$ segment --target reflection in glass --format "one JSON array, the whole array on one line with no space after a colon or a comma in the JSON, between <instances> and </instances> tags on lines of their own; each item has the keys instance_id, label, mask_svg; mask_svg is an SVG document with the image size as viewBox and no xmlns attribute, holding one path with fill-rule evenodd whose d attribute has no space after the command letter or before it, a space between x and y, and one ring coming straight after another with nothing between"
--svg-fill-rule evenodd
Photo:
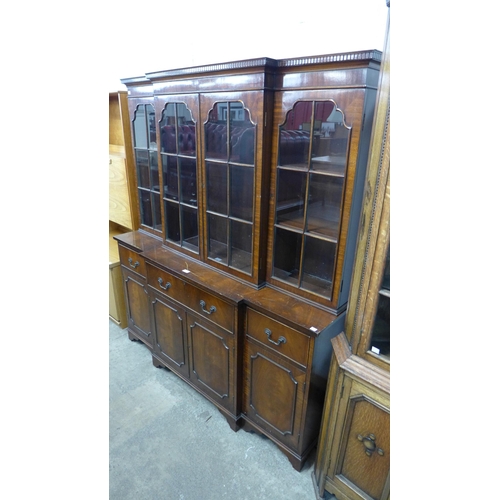
<instances>
[{"instance_id":1,"label":"reflection in glass","mask_svg":"<svg viewBox=\"0 0 500 500\"><path fill-rule=\"evenodd\" d=\"M227 264L227 229L226 218L211 214L208 215L208 257L215 260L215 261Z\"/></svg>"},{"instance_id":2,"label":"reflection in glass","mask_svg":"<svg viewBox=\"0 0 500 500\"><path fill-rule=\"evenodd\" d=\"M293 227L302 230L304 225L304 218L305 200L307 173L292 170L278 169L277 190L276 223Z\"/></svg>"},{"instance_id":3,"label":"reflection in glass","mask_svg":"<svg viewBox=\"0 0 500 500\"><path fill-rule=\"evenodd\" d=\"M216 212L220 214L227 215L228 210L227 207L227 167L225 163L223 164L212 163L206 162L207 180L207 209L210 211Z\"/></svg>"},{"instance_id":4,"label":"reflection in glass","mask_svg":"<svg viewBox=\"0 0 500 500\"><path fill-rule=\"evenodd\" d=\"M299 101L287 115L285 123L279 127L279 156L278 163L282 166L291 166L307 168L309 154L312 113L312 102L304 101Z\"/></svg>"},{"instance_id":5,"label":"reflection in glass","mask_svg":"<svg viewBox=\"0 0 500 500\"><path fill-rule=\"evenodd\" d=\"M293 284L298 285L302 239L302 234L285 230L280 228L276 228L275 236L274 249L273 275L278 278Z\"/></svg>"},{"instance_id":6,"label":"reflection in glass","mask_svg":"<svg viewBox=\"0 0 500 500\"><path fill-rule=\"evenodd\" d=\"M150 158L151 183L152 182L151 188L155 191L160 192L159 177L158 165L157 154L156 152L149 152Z\"/></svg>"},{"instance_id":7,"label":"reflection in glass","mask_svg":"<svg viewBox=\"0 0 500 500\"><path fill-rule=\"evenodd\" d=\"M238 269L250 274L251 270L252 230L252 225L250 224L232 220L231 223L231 255L230 266Z\"/></svg>"},{"instance_id":8,"label":"reflection in glass","mask_svg":"<svg viewBox=\"0 0 500 500\"><path fill-rule=\"evenodd\" d=\"M340 214L340 205L342 198L343 181L338 178L324 175L312 174L310 176L306 231L326 236L336 240L338 237Z\"/></svg>"},{"instance_id":9,"label":"reflection in glass","mask_svg":"<svg viewBox=\"0 0 500 500\"><path fill-rule=\"evenodd\" d=\"M253 177L254 173L254 169L252 168L230 165L230 204L231 210L230 215L233 217L252 222L253 217L253 188L254 181Z\"/></svg>"},{"instance_id":10,"label":"reflection in glass","mask_svg":"<svg viewBox=\"0 0 500 500\"><path fill-rule=\"evenodd\" d=\"M333 276L333 267L336 247L335 243L317 238L306 236L304 250L302 278L301 287L307 290L323 295L328 295L331 289Z\"/></svg>"}]
</instances>

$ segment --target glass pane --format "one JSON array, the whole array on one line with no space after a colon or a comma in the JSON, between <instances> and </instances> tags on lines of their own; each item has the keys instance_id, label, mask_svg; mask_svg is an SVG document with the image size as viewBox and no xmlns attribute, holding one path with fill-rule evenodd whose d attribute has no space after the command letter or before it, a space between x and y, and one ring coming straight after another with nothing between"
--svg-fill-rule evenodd
<instances>
[{"instance_id":1,"label":"glass pane","mask_svg":"<svg viewBox=\"0 0 500 500\"><path fill-rule=\"evenodd\" d=\"M331 294L331 290L333 277L333 269L336 247L335 243L306 236L304 252L303 266L301 288L308 290L327 297Z\"/></svg>"},{"instance_id":2,"label":"glass pane","mask_svg":"<svg viewBox=\"0 0 500 500\"><path fill-rule=\"evenodd\" d=\"M279 165L290 165L307 168L309 155L310 138L312 115L312 102L299 101L295 104L293 108L287 115L285 123L280 126L279 147Z\"/></svg>"},{"instance_id":3,"label":"glass pane","mask_svg":"<svg viewBox=\"0 0 500 500\"><path fill-rule=\"evenodd\" d=\"M251 275L252 237L252 225L236 221L230 221L231 227L231 260L230 265Z\"/></svg>"},{"instance_id":4,"label":"glass pane","mask_svg":"<svg viewBox=\"0 0 500 500\"><path fill-rule=\"evenodd\" d=\"M180 234L179 211L179 206L177 203L165 202L164 206L165 210L166 224L166 238L171 241L179 243L180 241Z\"/></svg>"},{"instance_id":5,"label":"glass pane","mask_svg":"<svg viewBox=\"0 0 500 500\"><path fill-rule=\"evenodd\" d=\"M343 180L339 178L330 176L315 174L311 174L310 178L308 202L306 231L326 236L336 240L338 237L340 214L340 208L342 197Z\"/></svg>"},{"instance_id":6,"label":"glass pane","mask_svg":"<svg viewBox=\"0 0 500 500\"><path fill-rule=\"evenodd\" d=\"M196 156L196 142L195 125L193 124L191 125L180 125L178 128L178 138L179 154L190 156Z\"/></svg>"},{"instance_id":7,"label":"glass pane","mask_svg":"<svg viewBox=\"0 0 500 500\"><path fill-rule=\"evenodd\" d=\"M153 150L157 150L156 137L155 113L152 105L146 105L146 109L148 114L148 118L147 122L148 126L148 132L149 148Z\"/></svg>"},{"instance_id":8,"label":"glass pane","mask_svg":"<svg viewBox=\"0 0 500 500\"><path fill-rule=\"evenodd\" d=\"M150 188L149 163L149 156L148 151L140 150L135 150L136 158L138 185L139 187Z\"/></svg>"},{"instance_id":9,"label":"glass pane","mask_svg":"<svg viewBox=\"0 0 500 500\"><path fill-rule=\"evenodd\" d=\"M181 202L196 206L197 204L197 194L196 171L196 159L178 157L181 176Z\"/></svg>"},{"instance_id":10,"label":"glass pane","mask_svg":"<svg viewBox=\"0 0 500 500\"><path fill-rule=\"evenodd\" d=\"M151 193L147 190L139 189L139 193L141 214L141 220L144 225L151 227L153 227L153 216L151 206Z\"/></svg>"},{"instance_id":11,"label":"glass pane","mask_svg":"<svg viewBox=\"0 0 500 500\"><path fill-rule=\"evenodd\" d=\"M328 172L341 176L345 174L350 129L345 126L343 114L330 102L318 102L316 105L315 124L318 123L318 128L313 139L312 166L313 170Z\"/></svg>"},{"instance_id":12,"label":"glass pane","mask_svg":"<svg viewBox=\"0 0 500 500\"><path fill-rule=\"evenodd\" d=\"M227 205L227 168L226 164L218 164L206 162L207 176L207 210L226 215L228 210Z\"/></svg>"},{"instance_id":13,"label":"glass pane","mask_svg":"<svg viewBox=\"0 0 500 500\"><path fill-rule=\"evenodd\" d=\"M227 264L227 220L226 218L213 215L209 215L208 220L208 257L222 263Z\"/></svg>"},{"instance_id":14,"label":"glass pane","mask_svg":"<svg viewBox=\"0 0 500 500\"><path fill-rule=\"evenodd\" d=\"M230 112L230 145L231 151L230 160L236 162L250 164L254 165L254 154L255 128L250 119L248 110L244 109L242 102L229 102Z\"/></svg>"},{"instance_id":15,"label":"glass pane","mask_svg":"<svg viewBox=\"0 0 500 500\"><path fill-rule=\"evenodd\" d=\"M371 346L371 350L379 354L386 356L390 358L390 249L388 249L386 259L383 277L378 297L378 302L376 315L372 333Z\"/></svg>"},{"instance_id":16,"label":"glass pane","mask_svg":"<svg viewBox=\"0 0 500 500\"><path fill-rule=\"evenodd\" d=\"M249 221L253 221L253 199L254 177L254 171L253 167L230 166L230 180L231 184L230 195L230 216Z\"/></svg>"},{"instance_id":17,"label":"glass pane","mask_svg":"<svg viewBox=\"0 0 500 500\"><path fill-rule=\"evenodd\" d=\"M190 207L181 206L182 226L182 246L195 251L198 252L198 244L199 246L198 237L198 214L197 210Z\"/></svg>"},{"instance_id":18,"label":"glass pane","mask_svg":"<svg viewBox=\"0 0 500 500\"><path fill-rule=\"evenodd\" d=\"M153 207L154 221L153 219L154 226L153 224L154 229L161 231L162 227L161 226L161 200L160 193L152 192L151 195L152 197Z\"/></svg>"},{"instance_id":19,"label":"glass pane","mask_svg":"<svg viewBox=\"0 0 500 500\"><path fill-rule=\"evenodd\" d=\"M147 149L148 147L147 135L146 122L146 114L145 105L139 105L135 112L135 116L133 121L134 141L134 146L137 148Z\"/></svg>"},{"instance_id":20,"label":"glass pane","mask_svg":"<svg viewBox=\"0 0 500 500\"><path fill-rule=\"evenodd\" d=\"M160 123L161 137L161 151L169 153L177 153L176 148L177 141L176 140L175 117L175 104L169 103L165 108L162 115L162 119Z\"/></svg>"},{"instance_id":21,"label":"glass pane","mask_svg":"<svg viewBox=\"0 0 500 500\"><path fill-rule=\"evenodd\" d=\"M303 172L282 169L278 169L277 191L276 220L276 224L282 224L293 227L303 231L304 223L305 197L307 174Z\"/></svg>"},{"instance_id":22,"label":"glass pane","mask_svg":"<svg viewBox=\"0 0 500 500\"><path fill-rule=\"evenodd\" d=\"M294 285L298 285L298 278L300 266L300 259L302 239L302 235L294 232L285 230L280 228L276 228L274 251L273 276L286 281Z\"/></svg>"},{"instance_id":23,"label":"glass pane","mask_svg":"<svg viewBox=\"0 0 500 500\"><path fill-rule=\"evenodd\" d=\"M162 162L163 177L164 191L164 196L165 198L178 201L178 174L177 157L175 156L161 154Z\"/></svg>"},{"instance_id":24,"label":"glass pane","mask_svg":"<svg viewBox=\"0 0 500 500\"><path fill-rule=\"evenodd\" d=\"M151 189L156 190L154 191L160 192L159 176L158 165L157 153L155 152L150 152L150 160L151 178L152 184Z\"/></svg>"},{"instance_id":25,"label":"glass pane","mask_svg":"<svg viewBox=\"0 0 500 500\"><path fill-rule=\"evenodd\" d=\"M228 103L217 103L210 112L208 121L205 126L206 157L209 158L227 160L227 119Z\"/></svg>"}]
</instances>

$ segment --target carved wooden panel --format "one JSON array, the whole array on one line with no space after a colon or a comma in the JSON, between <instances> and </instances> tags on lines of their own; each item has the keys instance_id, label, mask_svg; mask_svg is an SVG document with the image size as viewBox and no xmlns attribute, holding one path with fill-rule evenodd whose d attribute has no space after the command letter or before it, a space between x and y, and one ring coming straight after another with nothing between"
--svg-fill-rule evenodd
<instances>
[{"instance_id":1,"label":"carved wooden panel","mask_svg":"<svg viewBox=\"0 0 500 500\"><path fill-rule=\"evenodd\" d=\"M390 417L388 411L373 401L363 396L351 397L347 416L345 447L342 460L339 465L339 473L366 493L372 498L379 500L382 496L390 466Z\"/></svg>"}]
</instances>

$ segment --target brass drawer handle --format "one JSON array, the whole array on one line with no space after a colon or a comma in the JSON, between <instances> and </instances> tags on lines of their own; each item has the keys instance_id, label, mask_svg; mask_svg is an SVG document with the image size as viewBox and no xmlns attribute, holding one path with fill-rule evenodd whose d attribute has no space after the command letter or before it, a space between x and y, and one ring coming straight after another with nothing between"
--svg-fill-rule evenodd
<instances>
[{"instance_id":1,"label":"brass drawer handle","mask_svg":"<svg viewBox=\"0 0 500 500\"><path fill-rule=\"evenodd\" d=\"M129 257L128 260L129 263L132 268L135 268L139 266L139 262L137 260L134 264L132 258Z\"/></svg>"},{"instance_id":2,"label":"brass drawer handle","mask_svg":"<svg viewBox=\"0 0 500 500\"><path fill-rule=\"evenodd\" d=\"M211 314L215 312L216 312L216 307L212 305L209 310L206 310L205 308L206 304L205 301L201 300L200 302L200 306L201 306L203 312L210 315Z\"/></svg>"},{"instance_id":3,"label":"brass drawer handle","mask_svg":"<svg viewBox=\"0 0 500 500\"><path fill-rule=\"evenodd\" d=\"M286 338L282 336L279 337L277 342L271 339L272 332L270 329L266 328L265 331L269 341L270 342L275 345L280 345L280 343L286 343Z\"/></svg>"},{"instance_id":4,"label":"brass drawer handle","mask_svg":"<svg viewBox=\"0 0 500 500\"><path fill-rule=\"evenodd\" d=\"M358 434L357 439L362 442L365 448L365 452L367 456L371 457L372 453L376 450L379 455L383 456L385 451L380 448L377 448L377 446L375 440L376 438L374 434L369 434L368 436L362 437L364 436Z\"/></svg>"},{"instance_id":5,"label":"brass drawer handle","mask_svg":"<svg viewBox=\"0 0 500 500\"><path fill-rule=\"evenodd\" d=\"M167 290L171 287L171 283L169 282L168 281L164 287L163 284L163 280L160 276L158 279L158 282L161 289Z\"/></svg>"}]
</instances>

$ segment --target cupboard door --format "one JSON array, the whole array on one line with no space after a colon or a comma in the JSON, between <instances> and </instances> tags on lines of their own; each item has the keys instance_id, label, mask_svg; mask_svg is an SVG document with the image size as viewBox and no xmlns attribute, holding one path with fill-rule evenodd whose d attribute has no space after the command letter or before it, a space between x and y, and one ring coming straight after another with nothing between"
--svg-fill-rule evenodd
<instances>
[{"instance_id":1,"label":"cupboard door","mask_svg":"<svg viewBox=\"0 0 500 500\"><path fill-rule=\"evenodd\" d=\"M202 94L200 98L200 116L207 120L201 125L202 162L206 199L204 210L205 240L205 260L213 266L235 275L247 281L258 283L261 278L259 271L259 255L264 243L261 228L261 206L268 197L262 197L262 143L264 107L264 92L229 92L227 93Z\"/></svg>"},{"instance_id":2,"label":"cupboard door","mask_svg":"<svg viewBox=\"0 0 500 500\"><path fill-rule=\"evenodd\" d=\"M339 405L339 412L333 432L333 443L330 466L327 472L327 484L331 485L328 489L340 499L387 500L389 496L390 446L390 415L389 396L368 384L361 383L345 375L339 380L337 388L343 393Z\"/></svg>"},{"instance_id":3,"label":"cupboard door","mask_svg":"<svg viewBox=\"0 0 500 500\"><path fill-rule=\"evenodd\" d=\"M244 348L244 380L243 411L249 420L291 448L298 449L300 440L302 415L306 385L306 372L298 368L281 357L247 339Z\"/></svg>"},{"instance_id":4,"label":"cupboard door","mask_svg":"<svg viewBox=\"0 0 500 500\"><path fill-rule=\"evenodd\" d=\"M215 325L196 316L187 314L187 318L191 373L190 380L195 385L216 404L225 408L234 414L235 410L235 356L234 339L232 335L227 333Z\"/></svg>"},{"instance_id":5,"label":"cupboard door","mask_svg":"<svg viewBox=\"0 0 500 500\"><path fill-rule=\"evenodd\" d=\"M163 190L164 231L163 232L166 245L175 247L199 258L200 254L201 225L199 215L199 199L198 192L200 188L198 169L198 133L197 129L199 120L198 114L199 108L197 95L174 95L176 96L155 97L156 112L159 119L159 130L160 138L159 145L161 173Z\"/></svg>"},{"instance_id":6,"label":"cupboard door","mask_svg":"<svg viewBox=\"0 0 500 500\"><path fill-rule=\"evenodd\" d=\"M145 280L130 272L126 268L122 268L124 279L124 285L128 318L128 327L130 331L135 334L152 350L152 337L150 316L149 303L149 296L146 287Z\"/></svg>"},{"instance_id":7,"label":"cupboard door","mask_svg":"<svg viewBox=\"0 0 500 500\"><path fill-rule=\"evenodd\" d=\"M188 378L189 374L187 343L185 331L185 314L184 310L167 299L160 296L151 291L152 298L151 302L152 306L152 312L154 339L153 353L157 356L171 369Z\"/></svg>"}]
</instances>

